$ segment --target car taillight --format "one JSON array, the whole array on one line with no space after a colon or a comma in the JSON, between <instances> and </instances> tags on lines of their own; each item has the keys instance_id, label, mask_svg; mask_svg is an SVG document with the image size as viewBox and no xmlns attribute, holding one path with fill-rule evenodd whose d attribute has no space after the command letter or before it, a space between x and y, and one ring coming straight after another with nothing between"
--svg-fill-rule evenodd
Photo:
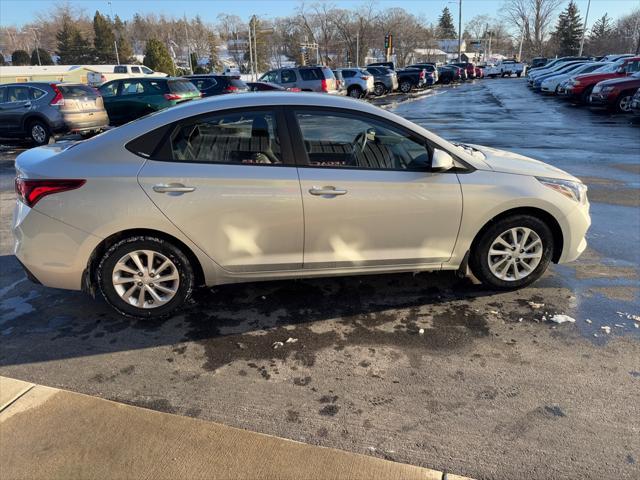
<instances>
[{"instance_id":1,"label":"car taillight","mask_svg":"<svg viewBox=\"0 0 640 480\"><path fill-rule=\"evenodd\" d=\"M50 84L50 85L53 90L55 95L54 98L50 101L50 105L55 106L63 106L64 104L64 98L61 91L60 90L57 86L56 84Z\"/></svg>"},{"instance_id":2,"label":"car taillight","mask_svg":"<svg viewBox=\"0 0 640 480\"><path fill-rule=\"evenodd\" d=\"M35 180L18 177L15 180L15 189L19 200L29 207L33 207L39 200L48 195L73 190L79 188L85 184L87 180L81 179L39 179Z\"/></svg>"},{"instance_id":3,"label":"car taillight","mask_svg":"<svg viewBox=\"0 0 640 480\"><path fill-rule=\"evenodd\" d=\"M228 85L224 90L225 93L231 93L236 92L239 90L238 87L237 87L233 85Z\"/></svg>"},{"instance_id":4,"label":"car taillight","mask_svg":"<svg viewBox=\"0 0 640 480\"><path fill-rule=\"evenodd\" d=\"M366 81L371 77L367 75L363 75L361 78Z\"/></svg>"},{"instance_id":5,"label":"car taillight","mask_svg":"<svg viewBox=\"0 0 640 480\"><path fill-rule=\"evenodd\" d=\"M328 92L328 88L327 81L326 79L322 79L321 82L321 90L324 92Z\"/></svg>"},{"instance_id":6,"label":"car taillight","mask_svg":"<svg viewBox=\"0 0 640 480\"><path fill-rule=\"evenodd\" d=\"M419 78L423 79L424 77L425 79L425 73L424 71L420 71L419 76Z\"/></svg>"},{"instance_id":7,"label":"car taillight","mask_svg":"<svg viewBox=\"0 0 640 480\"><path fill-rule=\"evenodd\" d=\"M174 93L167 93L163 95L165 99L170 101L183 99L182 98L182 96L178 94Z\"/></svg>"}]
</instances>

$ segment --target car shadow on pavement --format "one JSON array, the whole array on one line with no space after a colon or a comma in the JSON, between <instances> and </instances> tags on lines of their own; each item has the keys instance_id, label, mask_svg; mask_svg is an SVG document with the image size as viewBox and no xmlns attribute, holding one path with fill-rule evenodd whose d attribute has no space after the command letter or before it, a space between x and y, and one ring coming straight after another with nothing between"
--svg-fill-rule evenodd
<instances>
[{"instance_id":1,"label":"car shadow on pavement","mask_svg":"<svg viewBox=\"0 0 640 480\"><path fill-rule=\"evenodd\" d=\"M394 274L234 284L196 290L190 303L174 317L158 320L138 320L121 316L111 310L101 298L94 299L85 293L46 288L28 281L14 256L0 256L0 268L3 272L0 294L0 366L14 365L171 345L194 341L204 344L207 356L205 368L213 370L238 358L262 356L276 359L284 354L277 343L292 338L286 350L304 364L313 362L313 352L326 347L340 349L349 344L424 343L426 347L437 349L461 348L473 339L489 334L486 319L472 307L474 300L496 294L450 272L418 274ZM431 333L428 337L420 334L420 328L429 328Z\"/></svg>"}]
</instances>

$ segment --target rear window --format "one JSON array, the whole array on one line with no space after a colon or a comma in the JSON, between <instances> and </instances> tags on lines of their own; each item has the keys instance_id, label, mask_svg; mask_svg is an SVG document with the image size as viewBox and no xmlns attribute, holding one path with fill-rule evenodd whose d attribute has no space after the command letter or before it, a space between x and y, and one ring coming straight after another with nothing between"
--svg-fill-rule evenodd
<instances>
[{"instance_id":1,"label":"rear window","mask_svg":"<svg viewBox=\"0 0 640 480\"><path fill-rule=\"evenodd\" d=\"M190 92L197 93L199 92L195 85L190 82L191 81L185 80L173 80L168 82L169 88L171 92L176 93L188 93Z\"/></svg>"},{"instance_id":2,"label":"rear window","mask_svg":"<svg viewBox=\"0 0 640 480\"><path fill-rule=\"evenodd\" d=\"M210 88L211 88L217 84L216 80L211 78L200 78L196 79L191 79L190 81L200 90L206 90Z\"/></svg>"},{"instance_id":3,"label":"rear window","mask_svg":"<svg viewBox=\"0 0 640 480\"><path fill-rule=\"evenodd\" d=\"M125 73L125 74L128 73L127 70L126 66L117 66L115 67L114 68L114 73L120 74Z\"/></svg>"},{"instance_id":4,"label":"rear window","mask_svg":"<svg viewBox=\"0 0 640 480\"><path fill-rule=\"evenodd\" d=\"M64 98L95 98L99 95L94 89L88 86L84 85L58 85L57 87L62 93Z\"/></svg>"},{"instance_id":5,"label":"rear window","mask_svg":"<svg viewBox=\"0 0 640 480\"><path fill-rule=\"evenodd\" d=\"M299 72L302 79L306 81L315 80L321 80L325 77L323 77L321 69L317 68L312 68L310 69L300 69ZM333 78L333 74L331 74L331 78Z\"/></svg>"},{"instance_id":6,"label":"rear window","mask_svg":"<svg viewBox=\"0 0 640 480\"><path fill-rule=\"evenodd\" d=\"M229 84L236 87L239 89L247 89L248 87L248 85L243 81L239 79L235 79L235 78L230 80Z\"/></svg>"}]
</instances>

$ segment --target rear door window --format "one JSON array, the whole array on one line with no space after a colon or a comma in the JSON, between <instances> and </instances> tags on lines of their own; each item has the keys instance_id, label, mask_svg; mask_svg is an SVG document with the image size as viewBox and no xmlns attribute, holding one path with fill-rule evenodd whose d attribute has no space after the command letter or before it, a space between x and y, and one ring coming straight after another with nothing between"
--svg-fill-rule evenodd
<instances>
[{"instance_id":1,"label":"rear door window","mask_svg":"<svg viewBox=\"0 0 640 480\"><path fill-rule=\"evenodd\" d=\"M144 89L145 94L158 94L158 95L162 94L167 93L167 89L166 82L158 80L146 80L142 82Z\"/></svg>"},{"instance_id":2,"label":"rear door window","mask_svg":"<svg viewBox=\"0 0 640 480\"><path fill-rule=\"evenodd\" d=\"M126 66L115 66L114 69L114 73L120 74L124 74L128 73L127 70Z\"/></svg>"},{"instance_id":3,"label":"rear door window","mask_svg":"<svg viewBox=\"0 0 640 480\"><path fill-rule=\"evenodd\" d=\"M190 79L191 82L201 91L209 89L213 87L217 84L216 80L211 78L199 78L197 79Z\"/></svg>"},{"instance_id":4,"label":"rear door window","mask_svg":"<svg viewBox=\"0 0 640 480\"><path fill-rule=\"evenodd\" d=\"M222 113L204 116L179 122L172 131L155 157L160 160L245 165L279 165L283 163L280 145L280 138L277 130L276 113L272 111L251 110L246 111Z\"/></svg>"},{"instance_id":5,"label":"rear door window","mask_svg":"<svg viewBox=\"0 0 640 480\"><path fill-rule=\"evenodd\" d=\"M291 83L296 82L297 78L295 73L296 72L290 69L286 69L281 72L282 83Z\"/></svg>"},{"instance_id":6,"label":"rear door window","mask_svg":"<svg viewBox=\"0 0 640 480\"><path fill-rule=\"evenodd\" d=\"M30 91L30 95L32 100L36 100L46 95L46 92L38 88L31 88Z\"/></svg>"},{"instance_id":7,"label":"rear door window","mask_svg":"<svg viewBox=\"0 0 640 480\"><path fill-rule=\"evenodd\" d=\"M176 93L198 93L199 91L194 84L187 80L173 80L168 82L168 85L171 92Z\"/></svg>"},{"instance_id":8,"label":"rear door window","mask_svg":"<svg viewBox=\"0 0 640 480\"><path fill-rule=\"evenodd\" d=\"M7 94L7 102L9 103L14 102L18 102L29 101L31 98L30 92L31 88L26 86L9 86Z\"/></svg>"},{"instance_id":9,"label":"rear door window","mask_svg":"<svg viewBox=\"0 0 640 480\"><path fill-rule=\"evenodd\" d=\"M320 69L314 68L308 68L304 69L300 69L299 72L302 79L302 80L306 81L319 80L323 79L322 73L321 73Z\"/></svg>"},{"instance_id":10,"label":"rear door window","mask_svg":"<svg viewBox=\"0 0 640 480\"><path fill-rule=\"evenodd\" d=\"M136 95L144 93L144 89L142 81L138 80L127 79L122 81L121 95Z\"/></svg>"},{"instance_id":11,"label":"rear door window","mask_svg":"<svg viewBox=\"0 0 640 480\"><path fill-rule=\"evenodd\" d=\"M342 74L343 78L350 78L354 76L355 75L355 71L351 70L342 70Z\"/></svg>"},{"instance_id":12,"label":"rear door window","mask_svg":"<svg viewBox=\"0 0 640 480\"><path fill-rule=\"evenodd\" d=\"M141 73L141 71L139 67L135 66L131 68L132 73L139 73L137 74Z\"/></svg>"}]
</instances>

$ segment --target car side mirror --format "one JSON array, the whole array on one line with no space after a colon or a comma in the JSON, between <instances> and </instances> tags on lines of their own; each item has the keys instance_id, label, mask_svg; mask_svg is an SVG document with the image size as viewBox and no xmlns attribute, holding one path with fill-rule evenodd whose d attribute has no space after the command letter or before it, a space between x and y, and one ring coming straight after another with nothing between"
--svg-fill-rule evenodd
<instances>
[{"instance_id":1,"label":"car side mirror","mask_svg":"<svg viewBox=\"0 0 640 480\"><path fill-rule=\"evenodd\" d=\"M431 165L431 170L434 172L444 172L449 170L454 167L454 163L453 159L450 154L445 151L436 148L433 153Z\"/></svg>"}]
</instances>

